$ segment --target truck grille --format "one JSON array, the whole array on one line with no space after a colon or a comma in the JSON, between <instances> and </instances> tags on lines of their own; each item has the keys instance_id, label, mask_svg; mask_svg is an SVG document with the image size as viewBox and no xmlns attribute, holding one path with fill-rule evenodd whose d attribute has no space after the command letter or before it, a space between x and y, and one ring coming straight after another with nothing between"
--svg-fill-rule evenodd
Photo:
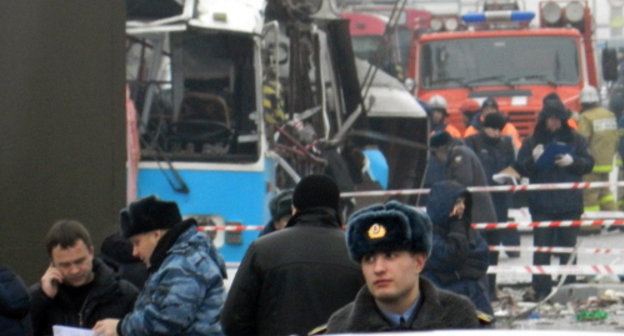
<instances>
[{"instance_id":1,"label":"truck grille","mask_svg":"<svg viewBox=\"0 0 624 336\"><path fill-rule=\"evenodd\" d=\"M524 138L532 133L536 122L537 117L537 113L534 111L509 111L508 114L508 118L511 123L516 127L521 138Z\"/></svg>"}]
</instances>

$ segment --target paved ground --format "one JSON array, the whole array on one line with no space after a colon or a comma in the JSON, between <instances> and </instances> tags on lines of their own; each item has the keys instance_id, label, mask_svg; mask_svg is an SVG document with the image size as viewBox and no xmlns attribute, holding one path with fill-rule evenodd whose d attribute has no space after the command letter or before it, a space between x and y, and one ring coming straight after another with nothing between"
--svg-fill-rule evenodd
<instances>
[{"instance_id":1,"label":"paved ground","mask_svg":"<svg viewBox=\"0 0 624 336\"><path fill-rule=\"evenodd\" d=\"M609 232L604 230L599 234L579 236L579 248L587 247L600 248L624 248L624 233L617 230ZM591 265L604 264L624 264L624 254L578 254L578 265L587 264ZM511 259L506 256L505 253L501 253L499 260L499 265L532 265L532 252L521 252L520 257ZM531 279L531 275L527 273L520 274L508 273L498 275L498 284L508 284L529 283ZM532 246L532 236L529 232L521 234L521 245L528 247ZM558 259L553 258L554 263L558 263Z\"/></svg>"},{"instance_id":2,"label":"paved ground","mask_svg":"<svg viewBox=\"0 0 624 336\"><path fill-rule=\"evenodd\" d=\"M527 273L520 274L514 273L498 274L498 280L500 291L504 299L495 304L499 321L496 328L515 329L533 329L600 331L624 331L624 304L622 304L624 296L624 287L617 277L611 276L582 277L580 281L589 281L588 285L567 286L562 287L558 294L567 297L573 297L572 293L576 293L575 288L582 286L594 288L602 285L601 293L606 288L610 289L611 298L597 297L588 299L584 298L576 300L571 299L561 303L545 304L518 319L510 317L527 311L536 304L529 302L523 302L522 297L530 286L531 275ZM617 231L607 232L604 228L600 234L583 236L579 236L579 247L606 248L624 248L624 233ZM578 265L600 265L604 264L617 265L624 265L624 254L578 254ZM532 265L532 252L522 252L520 257L511 259L502 254L499 260L500 265ZM522 235L521 240L522 246L532 246L532 236L528 233ZM577 317L583 317L588 320L578 321ZM592 312L594 320L590 320ZM557 259L553 258L554 262L558 263ZM593 284L601 281L603 284Z\"/></svg>"}]
</instances>

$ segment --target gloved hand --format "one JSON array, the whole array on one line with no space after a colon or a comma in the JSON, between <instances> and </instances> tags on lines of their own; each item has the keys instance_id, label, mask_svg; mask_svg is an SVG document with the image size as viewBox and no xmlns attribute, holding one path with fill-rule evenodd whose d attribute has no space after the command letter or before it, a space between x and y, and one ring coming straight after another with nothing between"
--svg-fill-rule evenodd
<instances>
[{"instance_id":1,"label":"gloved hand","mask_svg":"<svg viewBox=\"0 0 624 336\"><path fill-rule=\"evenodd\" d=\"M503 173L497 173L499 174L494 174L492 177L493 181L498 184L505 184L509 182L510 183L514 185L518 185L515 179L511 174Z\"/></svg>"},{"instance_id":2,"label":"gloved hand","mask_svg":"<svg viewBox=\"0 0 624 336\"><path fill-rule=\"evenodd\" d=\"M560 155L556 157L555 164L560 167L566 167L572 164L574 161L573 157L569 154L565 153L567 154Z\"/></svg>"},{"instance_id":3,"label":"gloved hand","mask_svg":"<svg viewBox=\"0 0 624 336\"><path fill-rule=\"evenodd\" d=\"M532 152L532 155L535 162L537 162L539 158L543 153L544 152L544 148L543 144L537 144L539 145L535 146Z\"/></svg>"}]
</instances>

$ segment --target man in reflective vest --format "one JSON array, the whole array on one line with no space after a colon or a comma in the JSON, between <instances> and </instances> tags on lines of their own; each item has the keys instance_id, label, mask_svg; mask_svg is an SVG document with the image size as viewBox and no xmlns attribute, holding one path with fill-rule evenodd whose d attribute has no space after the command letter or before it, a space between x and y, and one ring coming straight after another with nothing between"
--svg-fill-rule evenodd
<instances>
[{"instance_id":1,"label":"man in reflective vest","mask_svg":"<svg viewBox=\"0 0 624 336\"><path fill-rule=\"evenodd\" d=\"M600 106L598 91L592 86L587 86L580 92L581 113L578 121L579 129L579 133L587 139L589 146L589 151L596 162L591 173L584 175L584 182L609 182L609 175L613 168L613 160L617 150L618 138L617 122L614 114L608 110ZM615 198L608 186L603 188L594 188L584 190L583 200L584 204L584 211L616 211Z\"/></svg>"}]
</instances>

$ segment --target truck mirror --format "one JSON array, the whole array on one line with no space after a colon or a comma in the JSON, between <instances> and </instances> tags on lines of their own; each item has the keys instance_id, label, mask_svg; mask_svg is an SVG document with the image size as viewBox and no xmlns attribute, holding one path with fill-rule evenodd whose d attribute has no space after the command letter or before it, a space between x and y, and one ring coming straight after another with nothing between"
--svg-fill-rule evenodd
<instances>
[{"instance_id":1,"label":"truck mirror","mask_svg":"<svg viewBox=\"0 0 624 336\"><path fill-rule=\"evenodd\" d=\"M618 74L618 64L617 53L614 48L605 48L602 52L602 71L603 79L607 81L613 81L617 80Z\"/></svg>"},{"instance_id":2,"label":"truck mirror","mask_svg":"<svg viewBox=\"0 0 624 336\"><path fill-rule=\"evenodd\" d=\"M404 82L404 85L407 90L411 92L415 89L415 83L414 79L410 78L406 78Z\"/></svg>"}]
</instances>

